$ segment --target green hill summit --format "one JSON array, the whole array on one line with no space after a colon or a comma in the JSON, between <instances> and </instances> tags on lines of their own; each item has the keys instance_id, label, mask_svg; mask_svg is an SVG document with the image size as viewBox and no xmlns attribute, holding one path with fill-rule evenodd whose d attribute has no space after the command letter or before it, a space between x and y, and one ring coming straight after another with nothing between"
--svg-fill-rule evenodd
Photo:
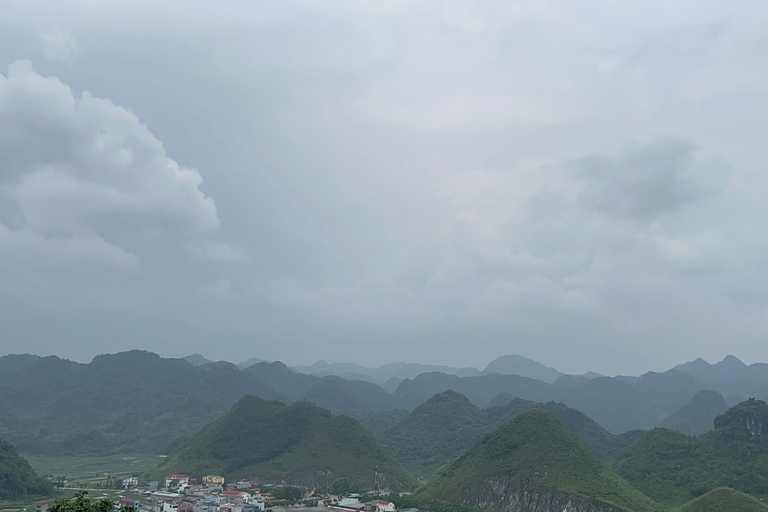
<instances>
[{"instance_id":1,"label":"green hill summit","mask_svg":"<svg viewBox=\"0 0 768 512\"><path fill-rule=\"evenodd\" d=\"M722 487L713 490L693 500L679 509L678 512L768 512L768 506L760 501L752 497L735 490L726 487Z\"/></svg>"},{"instance_id":2,"label":"green hill summit","mask_svg":"<svg viewBox=\"0 0 768 512\"><path fill-rule=\"evenodd\" d=\"M419 483L358 421L346 416L337 416L309 402L301 401L288 405L275 401L268 401L252 396L246 396L236 403L229 412L197 433L158 468L158 474L181 472L197 476L213 473L230 477L253 476L267 481L326 487L338 477L347 477L357 489L366 490L372 486L375 469L385 476L389 487L394 491L411 490Z\"/></svg>"},{"instance_id":3,"label":"green hill summit","mask_svg":"<svg viewBox=\"0 0 768 512\"><path fill-rule=\"evenodd\" d=\"M558 420L544 410L534 409L520 414L486 436L468 452L443 468L438 475L416 494L420 502L446 501L465 507L505 512L578 510L584 512L608 512L627 511L636 512L657 511L661 508L616 474L583 446Z\"/></svg>"}]
</instances>

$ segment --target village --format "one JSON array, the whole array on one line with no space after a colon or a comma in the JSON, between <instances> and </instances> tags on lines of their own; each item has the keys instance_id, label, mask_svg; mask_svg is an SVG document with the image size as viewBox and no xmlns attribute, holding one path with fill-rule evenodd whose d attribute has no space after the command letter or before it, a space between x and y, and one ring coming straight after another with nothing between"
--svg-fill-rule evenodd
<instances>
[{"instance_id":1,"label":"village","mask_svg":"<svg viewBox=\"0 0 768 512\"><path fill-rule=\"evenodd\" d=\"M282 512L320 507L340 512L419 512L416 507L398 508L390 499L412 505L411 493L390 494L386 489L380 490L376 489L363 493L347 492L348 482L334 483L335 490L327 489L325 493L314 489L287 485L259 484L247 479L229 482L221 475L207 475L198 480L185 474L169 474L161 481L149 481L140 486L138 476L127 476L122 478L123 498L115 502L115 510L122 512ZM44 500L37 505L36 512L46 512L54 500Z\"/></svg>"}]
</instances>

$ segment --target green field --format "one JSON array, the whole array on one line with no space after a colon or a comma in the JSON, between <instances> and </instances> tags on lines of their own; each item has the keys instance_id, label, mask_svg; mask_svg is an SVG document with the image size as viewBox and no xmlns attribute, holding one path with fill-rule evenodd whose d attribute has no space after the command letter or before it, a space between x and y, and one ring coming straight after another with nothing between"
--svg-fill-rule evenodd
<instances>
[{"instance_id":1,"label":"green field","mask_svg":"<svg viewBox=\"0 0 768 512\"><path fill-rule=\"evenodd\" d=\"M50 457L34 455L24 455L38 475L46 475L63 476L69 479L89 479L107 475L138 475L153 469L165 459L159 456L151 454L122 454L98 457L70 456Z\"/></svg>"}]
</instances>

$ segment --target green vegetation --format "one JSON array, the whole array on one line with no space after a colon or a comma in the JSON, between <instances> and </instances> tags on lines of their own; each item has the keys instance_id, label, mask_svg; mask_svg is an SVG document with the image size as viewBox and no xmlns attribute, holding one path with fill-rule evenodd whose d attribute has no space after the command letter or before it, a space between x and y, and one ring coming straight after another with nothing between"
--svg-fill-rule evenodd
<instances>
[{"instance_id":1,"label":"green vegetation","mask_svg":"<svg viewBox=\"0 0 768 512\"><path fill-rule=\"evenodd\" d=\"M47 496L53 494L54 489L51 483L37 475L27 461L18 454L13 446L4 441L0 440L0 499L11 500L22 499L29 495L36 495Z\"/></svg>"},{"instance_id":2,"label":"green vegetation","mask_svg":"<svg viewBox=\"0 0 768 512\"><path fill-rule=\"evenodd\" d=\"M376 413L401 408L400 401L375 384L336 377L319 377L295 373L281 363L258 363L245 370L226 362L205 363L197 366L183 359L166 359L152 353L137 350L128 352L98 356L87 365L52 357L13 355L0 357L0 435L12 442L23 453L52 456L101 456L134 452L170 453L204 426L222 415L241 397L250 394L266 399L288 402L309 399L337 413L351 414Z\"/></svg>"},{"instance_id":3,"label":"green vegetation","mask_svg":"<svg viewBox=\"0 0 768 512\"><path fill-rule=\"evenodd\" d=\"M680 508L677 512L768 512L768 506L760 501L752 497L732 489L726 487L722 487L713 490L697 498Z\"/></svg>"},{"instance_id":4,"label":"green vegetation","mask_svg":"<svg viewBox=\"0 0 768 512\"><path fill-rule=\"evenodd\" d=\"M498 397L493 401L502 405L481 410L460 394L449 390L435 395L421 405L396 425L378 435L383 444L392 451L405 466L417 476L428 477L443 465L470 448L486 434L520 413L536 408L546 410L559 420L597 456L607 458L636 439L638 435L615 436L609 433L582 413L559 403L551 402L542 404L509 396L506 400Z\"/></svg>"},{"instance_id":5,"label":"green vegetation","mask_svg":"<svg viewBox=\"0 0 768 512\"><path fill-rule=\"evenodd\" d=\"M763 499L768 498L768 405L763 401L751 399L735 406L714 420L715 429L698 437L692 437L665 429L655 429L617 455L611 464L615 471L647 495L669 506L679 506L712 489L723 486L730 487Z\"/></svg>"},{"instance_id":6,"label":"green vegetation","mask_svg":"<svg viewBox=\"0 0 768 512\"><path fill-rule=\"evenodd\" d=\"M104 499L94 502L87 498L87 491L80 491L71 499L63 499L57 500L49 508L50 512L112 512L115 503L110 500Z\"/></svg>"},{"instance_id":7,"label":"green vegetation","mask_svg":"<svg viewBox=\"0 0 768 512\"><path fill-rule=\"evenodd\" d=\"M724 399L721 394L715 391L705 390L701 390L693 397L690 402L676 411L661 423L661 427L683 433L689 435L700 435L713 429L713 424L716 417L724 413L728 408Z\"/></svg>"},{"instance_id":8,"label":"green vegetation","mask_svg":"<svg viewBox=\"0 0 768 512\"><path fill-rule=\"evenodd\" d=\"M346 416L337 416L309 402L301 401L288 405L275 401L267 401L251 396L245 396L227 414L204 428L167 459L155 473L160 474L182 472L196 476L213 473L222 474L230 478L252 475L275 481L288 481L299 485L328 487L339 477L347 477L355 489L371 488L375 468L386 476L388 484L393 490L412 490L418 482L358 421Z\"/></svg>"},{"instance_id":9,"label":"green vegetation","mask_svg":"<svg viewBox=\"0 0 768 512\"><path fill-rule=\"evenodd\" d=\"M121 454L98 457L80 456L66 456L52 457L36 455L26 456L31 466L38 474L60 476L69 479L90 479L107 474L116 475L126 475L131 474L136 475L154 470L163 459L157 455L147 454Z\"/></svg>"},{"instance_id":10,"label":"green vegetation","mask_svg":"<svg viewBox=\"0 0 768 512\"><path fill-rule=\"evenodd\" d=\"M349 493L353 491L353 487L351 483L348 478L344 477L339 477L333 481L332 488L333 493L337 495L341 495Z\"/></svg>"},{"instance_id":11,"label":"green vegetation","mask_svg":"<svg viewBox=\"0 0 768 512\"><path fill-rule=\"evenodd\" d=\"M633 512L660 511L661 507L635 489L591 453L552 415L542 410L534 409L520 414L484 438L469 451L442 469L437 476L419 491L416 496L420 502L429 504L436 500L446 501L464 507L496 510L509 509L514 502L519 510L532 509L544 500L551 504L553 510L565 508L563 500L580 501L584 504L599 502Z\"/></svg>"}]
</instances>

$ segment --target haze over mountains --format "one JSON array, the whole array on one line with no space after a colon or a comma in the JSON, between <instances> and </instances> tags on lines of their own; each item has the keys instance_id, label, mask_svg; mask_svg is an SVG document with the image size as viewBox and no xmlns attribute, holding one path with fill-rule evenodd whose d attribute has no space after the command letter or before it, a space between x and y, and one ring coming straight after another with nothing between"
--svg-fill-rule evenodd
<instances>
[{"instance_id":1,"label":"haze over mountains","mask_svg":"<svg viewBox=\"0 0 768 512\"><path fill-rule=\"evenodd\" d=\"M374 370L354 366L356 373L364 372L365 381L327 374L333 368L340 372L352 369L350 365L313 364L320 375L302 373L279 362L256 362L245 368L226 362L207 362L199 357L191 357L194 363L181 359L167 359L148 352L134 351L98 356L86 365L51 356L11 355L0 357L0 433L25 453L56 454L79 453L101 454L140 451L167 453L191 437L199 428L220 416L245 394L288 403L306 399L337 414L351 414L375 432L385 431L436 394L449 390L462 394L477 408L506 404L513 397L538 403L559 402L584 414L612 435L664 425L690 434L710 430L712 418L723 412L718 394L726 396L725 405L732 405L750 396L765 398L768 390L768 364L746 365L731 357L714 365L698 360L660 374L652 372L636 377L571 376L518 356L501 356L482 370L439 367L452 373L431 371L408 377L419 370L435 370L433 366L402 364L384 365ZM708 389L709 401L694 396ZM515 371L526 375L500 373Z\"/></svg>"},{"instance_id":2,"label":"haze over mountains","mask_svg":"<svg viewBox=\"0 0 768 512\"><path fill-rule=\"evenodd\" d=\"M697 360L669 370L634 376L567 375L519 356L499 357L483 370L392 364L373 369L356 368L359 379L342 377L330 371L347 372L352 366L321 363L301 372L282 363L255 360L248 366L201 358L167 359L147 351L100 355L86 365L49 356L13 355L0 357L0 435L24 454L69 455L99 455L143 452L169 455L150 476L156 479L165 473L222 474L231 479L251 476L262 482L329 488L336 478L347 478L356 489L365 490L372 480L372 468L384 475L391 490L413 491L436 512L461 512L470 507L506 512L547 511L563 508L594 512L649 511L676 508L688 502L695 508L730 500L745 506L755 503L744 499L735 491L768 500L768 404L752 397L732 405L742 392L763 390L768 365L745 365L732 356L714 365ZM41 481L7 443L14 492L17 496L40 488ZM697 497L720 486L731 489L695 501ZM384 388L395 379L400 381L390 391ZM416 370L431 370L410 377Z\"/></svg>"}]
</instances>

